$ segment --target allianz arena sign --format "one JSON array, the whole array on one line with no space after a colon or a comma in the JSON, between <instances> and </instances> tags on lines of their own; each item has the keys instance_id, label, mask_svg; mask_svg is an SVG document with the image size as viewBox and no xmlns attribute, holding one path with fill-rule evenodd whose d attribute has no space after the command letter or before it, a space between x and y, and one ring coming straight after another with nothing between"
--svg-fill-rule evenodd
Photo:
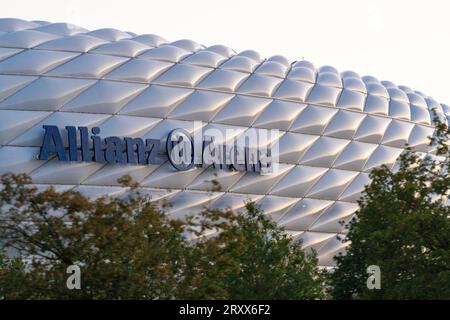
<instances>
[{"instance_id":1,"label":"allianz arena sign","mask_svg":"<svg viewBox=\"0 0 450 320\"><path fill-rule=\"evenodd\" d=\"M160 139L144 139L137 137L125 137L111 136L102 138L100 127L90 128L86 127L64 126L66 140L61 134L61 129L54 125L43 125L44 134L38 158L40 160L48 160L52 155L56 155L59 161L76 161L118 164L132 164L136 165L163 164L165 155L173 167L181 171L187 170L197 166L212 166L218 169L257 172L261 174L273 174L278 168L278 144L271 146L270 141L278 136L278 130L259 130L251 128L241 135L239 130L230 128L224 132L214 129L202 130L203 122L198 122L193 124L196 132L193 136L185 130L180 128L173 129L164 140Z\"/></svg>"}]
</instances>

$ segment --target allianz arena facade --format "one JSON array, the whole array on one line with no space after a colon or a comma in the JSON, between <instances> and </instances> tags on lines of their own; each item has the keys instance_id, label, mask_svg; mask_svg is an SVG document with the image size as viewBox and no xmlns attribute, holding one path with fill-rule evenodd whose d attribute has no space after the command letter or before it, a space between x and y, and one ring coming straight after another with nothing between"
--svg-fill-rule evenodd
<instances>
[{"instance_id":1,"label":"allianz arena facade","mask_svg":"<svg viewBox=\"0 0 450 320\"><path fill-rule=\"evenodd\" d=\"M344 231L340 221L349 221L358 207L356 203L369 179L368 175L371 169L382 164L392 167L407 144L422 152L429 152L428 137L433 134L433 108L443 120L450 119L450 108L420 92L369 76L360 76L352 71L340 72L329 66L317 68L307 61L290 62L280 55L264 59L255 51L236 52L222 45L204 46L190 40L169 42L158 36L148 34L142 35L112 29L88 30L64 23L32 22L16 19L0 19L0 174L8 172L29 174L37 186L55 185L60 191L73 188L89 196L118 195L126 191L116 180L126 174L131 175L155 201L165 200L173 204L168 212L171 216L181 218L208 205L220 208L243 209L245 199L252 199L294 237L302 240L305 249L316 249L321 266L333 266L333 255L344 250L346 245L336 237ZM246 170L219 170L211 166L194 166L185 170L175 168L160 149L160 162L136 163L111 163L93 160L89 150L83 159L81 146L69 147L71 132L66 127L74 127L74 141L80 138L82 128L97 128L101 136L127 137L163 142L174 128L195 134L194 123L200 121L204 129L212 128L221 131L232 128L241 135L251 128L256 130L275 129L280 131L274 142L279 146L279 167L273 174L264 175ZM51 150L48 157L40 157L45 133L44 126L61 129L64 156ZM211 180L219 181L221 191L211 191Z\"/></svg>"}]
</instances>

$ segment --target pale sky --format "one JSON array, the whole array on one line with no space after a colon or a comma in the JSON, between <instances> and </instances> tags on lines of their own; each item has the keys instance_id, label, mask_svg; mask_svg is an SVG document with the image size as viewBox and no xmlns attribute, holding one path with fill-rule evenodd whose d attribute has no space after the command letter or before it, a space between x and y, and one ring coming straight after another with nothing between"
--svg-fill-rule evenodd
<instances>
[{"instance_id":1,"label":"pale sky","mask_svg":"<svg viewBox=\"0 0 450 320\"><path fill-rule=\"evenodd\" d=\"M92 0L12 0L2 2L1 16L19 18L27 20L45 20L53 22L70 22L91 30L108 27L139 33L151 33L160 35L170 41L187 38L205 45L224 44L239 52L248 49L257 50L264 58L280 53L292 61L304 58L312 62L315 66L332 65L340 71L353 70L362 75L372 75L381 80L387 80L419 90L444 103L450 104L450 1L429 0L425 1L408 0L378 0L374 1L354 0L270 0L229 0L225 1L203 0L144 0L140 1Z\"/></svg>"}]
</instances>

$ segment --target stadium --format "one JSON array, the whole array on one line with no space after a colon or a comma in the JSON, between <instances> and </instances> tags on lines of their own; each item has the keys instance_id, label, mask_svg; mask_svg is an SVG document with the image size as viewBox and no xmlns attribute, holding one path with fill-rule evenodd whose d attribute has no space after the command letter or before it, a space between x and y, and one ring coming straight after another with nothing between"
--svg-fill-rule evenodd
<instances>
[{"instance_id":1,"label":"stadium","mask_svg":"<svg viewBox=\"0 0 450 320\"><path fill-rule=\"evenodd\" d=\"M28 173L38 187L54 186L59 190L75 189L91 197L119 195L127 191L116 180L129 174L154 201L169 201L168 215L181 218L206 206L241 210L246 200L255 200L264 211L295 238L301 239L305 250L316 249L321 267L333 266L333 256L346 249L337 236L343 233L343 224L351 219L358 207L356 203L369 179L370 170L383 164L392 168L407 145L423 153L431 152L428 137L432 135L434 114L447 122L450 118L450 108L421 92L370 76L361 76L351 70L341 72L330 66L316 67L306 60L290 61L282 56L263 57L251 50L239 52L222 45L204 45L185 39L171 42L152 34L139 35L110 28L91 31L70 24L0 18L0 172ZM180 167L171 156L168 139L177 129L180 136L195 137L199 130L220 133L227 139L238 139L249 131L274 133L265 142L277 148L277 168L269 174L263 174L253 167L226 169L213 162L199 164L191 156ZM213 179L220 184L220 190L210 190Z\"/></svg>"}]
</instances>

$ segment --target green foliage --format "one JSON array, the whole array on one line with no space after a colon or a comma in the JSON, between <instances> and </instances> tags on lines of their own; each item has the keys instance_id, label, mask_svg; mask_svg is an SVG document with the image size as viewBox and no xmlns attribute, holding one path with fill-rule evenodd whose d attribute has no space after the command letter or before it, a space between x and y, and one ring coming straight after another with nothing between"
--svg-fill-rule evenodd
<instances>
[{"instance_id":1,"label":"green foliage","mask_svg":"<svg viewBox=\"0 0 450 320\"><path fill-rule=\"evenodd\" d=\"M0 281L0 286L10 288L6 293L6 298L81 298L85 299L108 298L170 298L174 296L179 268L179 264L183 264L183 251L186 246L182 233L182 224L175 220L169 220L146 199L133 191L126 198L100 198L92 200L74 191L57 192L53 187L41 192L28 185L29 178L23 175L4 175L2 179L3 189L0 193L0 199L3 209L1 215L3 222L0 227L1 241L4 247L14 248L19 253L14 263L3 271ZM82 290L68 290L66 286L66 268L70 265L79 265L82 271ZM17 285L17 278L23 283Z\"/></svg>"},{"instance_id":2,"label":"green foliage","mask_svg":"<svg viewBox=\"0 0 450 320\"><path fill-rule=\"evenodd\" d=\"M164 211L154 205L127 176L120 182L129 189L125 196L119 197L90 199L75 191L59 192L52 188L41 191L30 185L31 179L25 175L6 174L1 177L0 204L0 243L3 249L15 249L15 256L0 256L0 299L231 299L248 298L283 299L313 299L322 297L323 274L318 270L316 257L304 254L299 244L292 241L252 203L247 203L247 213L241 214L228 210L223 211L208 209L182 221L168 218ZM81 268L81 290L69 290L66 285L67 269L72 264Z\"/></svg>"},{"instance_id":3,"label":"green foliage","mask_svg":"<svg viewBox=\"0 0 450 320\"><path fill-rule=\"evenodd\" d=\"M190 275L197 285L195 290L186 295L193 298L224 299L315 299L323 297L323 289L324 273L317 268L317 260L314 254L306 255L299 242L295 242L272 221L268 219L253 202L249 202L245 205L247 210L245 215L237 215L231 211L206 210L201 217L200 221L195 224L200 235L214 230L219 232L217 236L198 241L188 262L192 271Z\"/></svg>"},{"instance_id":4,"label":"green foliage","mask_svg":"<svg viewBox=\"0 0 450 320\"><path fill-rule=\"evenodd\" d=\"M450 208L447 203L450 189L448 137L450 132L446 126L438 122L436 135L432 142L436 147L436 153L439 157L424 157L410 150L401 155L399 169L393 173L385 166L375 169L370 174L372 182L365 190L357 215L350 223L346 241L351 241L351 245L346 255L336 257L337 267L330 277L331 295L336 299L450 299ZM367 276L366 270L369 265L378 265L381 270L381 290L369 290L366 285Z\"/></svg>"}]
</instances>

